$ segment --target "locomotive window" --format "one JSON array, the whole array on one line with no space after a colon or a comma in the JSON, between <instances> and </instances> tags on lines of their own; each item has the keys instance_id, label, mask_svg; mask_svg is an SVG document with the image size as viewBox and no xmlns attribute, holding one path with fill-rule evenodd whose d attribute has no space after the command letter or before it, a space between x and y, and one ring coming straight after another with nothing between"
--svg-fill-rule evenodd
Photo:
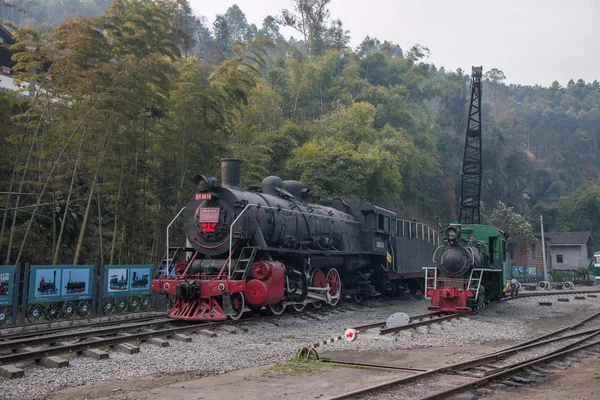
<instances>
[{"instance_id":1,"label":"locomotive window","mask_svg":"<svg viewBox=\"0 0 600 400\"><path fill-rule=\"evenodd\" d=\"M385 216L384 219L384 231L389 232L391 231L390 226L391 222L391 218L389 216Z\"/></svg>"},{"instance_id":2,"label":"locomotive window","mask_svg":"<svg viewBox=\"0 0 600 400\"><path fill-rule=\"evenodd\" d=\"M378 214L378 228L376 229L383 230L384 230L384 216L382 214Z\"/></svg>"},{"instance_id":3,"label":"locomotive window","mask_svg":"<svg viewBox=\"0 0 600 400\"><path fill-rule=\"evenodd\" d=\"M409 237L410 227L410 223L407 221L403 221L403 237Z\"/></svg>"},{"instance_id":4,"label":"locomotive window","mask_svg":"<svg viewBox=\"0 0 600 400\"><path fill-rule=\"evenodd\" d=\"M401 236L402 228L401 223L403 223L399 220L395 220L396 226L396 236L400 237Z\"/></svg>"},{"instance_id":5,"label":"locomotive window","mask_svg":"<svg viewBox=\"0 0 600 400\"><path fill-rule=\"evenodd\" d=\"M364 215L365 219L365 228L368 230L373 230L377 229L377 217L374 211L362 211Z\"/></svg>"},{"instance_id":6,"label":"locomotive window","mask_svg":"<svg viewBox=\"0 0 600 400\"><path fill-rule=\"evenodd\" d=\"M495 250L496 243L496 239L498 239L494 237L490 237L489 240L489 250L490 264L492 264L496 262L495 258L496 248Z\"/></svg>"}]
</instances>

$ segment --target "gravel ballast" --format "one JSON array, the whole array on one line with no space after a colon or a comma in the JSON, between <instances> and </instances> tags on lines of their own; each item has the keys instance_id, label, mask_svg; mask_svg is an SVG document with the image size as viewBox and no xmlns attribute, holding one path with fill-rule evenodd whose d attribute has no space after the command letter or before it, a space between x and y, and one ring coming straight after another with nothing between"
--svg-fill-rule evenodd
<instances>
[{"instance_id":1,"label":"gravel ballast","mask_svg":"<svg viewBox=\"0 0 600 400\"><path fill-rule=\"evenodd\" d=\"M395 312L404 312L410 315L425 314L429 300L375 300L359 305L349 305L332 310L325 307L321 310L300 315L292 313L266 320L242 322L249 332L233 334L217 329L218 335L215 339L193 333L191 344L170 340L170 347L161 348L147 344L142 344L140 354L128 355L110 351L110 359L101 361L80 357L71 358L69 368L49 369L34 365L24 366L25 377L13 380L0 379L0 391L5 399L38 399L67 386L77 386L99 381L128 380L146 376L178 374L188 372L211 374L287 361L303 346L341 335L345 328L382 321ZM474 314L438 324L382 336L375 331L362 333L354 342L339 341L323 347L327 351L380 351L420 347L465 346L474 343L483 343L501 340L517 343L545 333L530 327L532 321L545 318L555 319L563 326L582 319L600 310L600 299L590 299L585 302L558 303L551 296L521 299L492 304ZM552 307L542 307L537 304L542 300L553 301ZM560 327L549 324L548 331Z\"/></svg>"}]
</instances>

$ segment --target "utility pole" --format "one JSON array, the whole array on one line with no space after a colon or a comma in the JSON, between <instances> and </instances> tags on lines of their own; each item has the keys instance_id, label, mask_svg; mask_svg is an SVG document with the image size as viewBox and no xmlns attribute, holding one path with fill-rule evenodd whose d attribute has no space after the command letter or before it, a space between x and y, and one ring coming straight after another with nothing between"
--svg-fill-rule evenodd
<instances>
[{"instance_id":1,"label":"utility pole","mask_svg":"<svg viewBox=\"0 0 600 400\"><path fill-rule=\"evenodd\" d=\"M541 232L542 247L543 259L543 267L544 281L548 282L547 270L546 261L545 242L544 237L543 216L541 215L540 214Z\"/></svg>"}]
</instances>

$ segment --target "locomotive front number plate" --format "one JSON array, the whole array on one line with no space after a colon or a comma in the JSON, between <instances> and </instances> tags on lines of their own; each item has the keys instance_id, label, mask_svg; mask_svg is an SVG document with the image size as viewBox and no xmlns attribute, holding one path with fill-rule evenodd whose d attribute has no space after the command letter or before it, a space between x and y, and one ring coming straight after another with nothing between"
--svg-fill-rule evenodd
<instances>
[{"instance_id":1,"label":"locomotive front number plate","mask_svg":"<svg viewBox=\"0 0 600 400\"><path fill-rule=\"evenodd\" d=\"M210 193L196 193L195 195L195 199L198 200L211 200L212 198L212 194Z\"/></svg>"},{"instance_id":2,"label":"locomotive front number plate","mask_svg":"<svg viewBox=\"0 0 600 400\"><path fill-rule=\"evenodd\" d=\"M220 209L218 208L201 208L200 211L199 222L202 223L218 223L219 221L219 213Z\"/></svg>"}]
</instances>

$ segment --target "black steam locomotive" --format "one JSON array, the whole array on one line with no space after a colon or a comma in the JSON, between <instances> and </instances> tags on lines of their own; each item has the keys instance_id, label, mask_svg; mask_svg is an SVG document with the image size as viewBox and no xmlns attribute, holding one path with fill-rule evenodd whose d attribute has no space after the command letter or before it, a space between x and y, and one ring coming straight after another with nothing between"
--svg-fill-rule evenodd
<instances>
[{"instance_id":1,"label":"black steam locomotive","mask_svg":"<svg viewBox=\"0 0 600 400\"><path fill-rule=\"evenodd\" d=\"M343 296L352 296L357 300L377 292L424 291L424 274L422 268L428 264L439 239L437 232L422 224L397 219L395 213L359 199L341 197L324 199L318 204L307 203L308 190L298 181L286 181L272 176L264 179L261 186L255 186L242 190L240 186L241 159L223 159L221 166L222 183L212 176L199 175L194 178L197 191L183 213L185 220L185 234L194 251L193 258L173 266L169 256L152 284L153 290L175 296L177 300L170 313L173 318L189 320L220 320L241 317L245 307L256 310L265 307L275 314L281 314L288 305L300 311L310 302L315 308L325 304L336 305Z\"/></svg>"}]
</instances>

